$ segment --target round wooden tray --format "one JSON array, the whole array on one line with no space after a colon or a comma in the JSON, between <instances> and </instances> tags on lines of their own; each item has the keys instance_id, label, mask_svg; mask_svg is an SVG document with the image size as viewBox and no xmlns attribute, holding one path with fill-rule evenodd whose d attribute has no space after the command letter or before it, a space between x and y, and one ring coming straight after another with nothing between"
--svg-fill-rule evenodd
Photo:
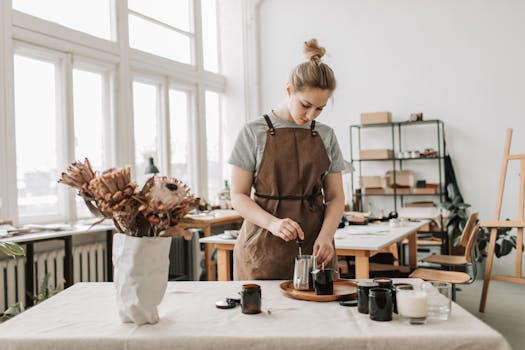
<instances>
[{"instance_id":1,"label":"round wooden tray","mask_svg":"<svg viewBox=\"0 0 525 350\"><path fill-rule=\"evenodd\" d=\"M293 287L293 281L290 280L280 283L280 291L286 296L295 299L310 301L316 301L320 302L342 300L348 300L357 298L357 282L341 279L334 282L334 294L330 295L316 295L314 291L295 290Z\"/></svg>"}]
</instances>

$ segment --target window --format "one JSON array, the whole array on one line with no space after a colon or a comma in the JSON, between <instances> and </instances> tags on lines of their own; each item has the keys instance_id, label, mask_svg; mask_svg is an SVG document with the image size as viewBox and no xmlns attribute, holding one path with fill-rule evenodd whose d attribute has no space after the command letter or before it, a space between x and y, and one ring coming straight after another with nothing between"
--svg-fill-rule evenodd
<instances>
[{"instance_id":1,"label":"window","mask_svg":"<svg viewBox=\"0 0 525 350\"><path fill-rule=\"evenodd\" d=\"M100 73L77 69L73 69L73 95L74 117L75 153L75 160L82 160L87 157L90 161L94 169L105 169L108 163L106 157L109 155L104 151L108 148L105 147L104 130L108 127L104 103L104 91L105 77ZM90 216L89 211L83 201L79 196L75 196L77 212L77 217L81 218Z\"/></svg>"},{"instance_id":2,"label":"window","mask_svg":"<svg viewBox=\"0 0 525 350\"><path fill-rule=\"evenodd\" d=\"M223 178L221 152L222 154L221 141L221 130L220 111L219 94L211 91L206 91L205 99L206 127L207 168L208 176L208 199L213 203L218 203L218 192L224 187Z\"/></svg>"},{"instance_id":3,"label":"window","mask_svg":"<svg viewBox=\"0 0 525 350\"><path fill-rule=\"evenodd\" d=\"M15 115L18 209L20 218L49 216L58 217L60 213L57 184L58 174L58 150L60 146L57 139L58 124L57 119L57 101L56 62L51 62L19 55L15 55L14 60L15 94Z\"/></svg>"},{"instance_id":4,"label":"window","mask_svg":"<svg viewBox=\"0 0 525 350\"><path fill-rule=\"evenodd\" d=\"M170 175L182 181L188 185L193 189L193 186L190 171L192 163L191 158L191 150L189 120L190 95L188 92L174 89L170 89L169 94L170 124Z\"/></svg>"},{"instance_id":5,"label":"window","mask_svg":"<svg viewBox=\"0 0 525 350\"><path fill-rule=\"evenodd\" d=\"M160 171L165 174L165 170L160 167L160 159L159 149L157 143L157 134L159 110L159 101L158 103L159 88L155 85L139 82L133 82L133 89L134 130L135 150L135 171L136 169L135 179L140 183L144 183L147 177L145 171L148 164L148 159L152 157Z\"/></svg>"},{"instance_id":6,"label":"window","mask_svg":"<svg viewBox=\"0 0 525 350\"><path fill-rule=\"evenodd\" d=\"M202 18L203 42L203 59L204 69L214 72L219 72L218 51L218 34L217 11L217 0L201 0Z\"/></svg>"},{"instance_id":7,"label":"window","mask_svg":"<svg viewBox=\"0 0 525 350\"><path fill-rule=\"evenodd\" d=\"M217 0L128 0L124 2L112 0L75 1L59 0L13 0L6 2L7 11L12 3L13 14L2 30L5 35L0 37L0 55L4 74L0 74L0 125L15 134L15 138L0 138L0 157L7 167L0 167L0 178L7 180L0 187L0 197L4 199L0 214L14 220L16 224L54 222L89 217L85 205L70 189L57 183L60 173L73 161L88 157L96 171L128 164L133 167L133 176L141 185L146 178L145 171L149 158L153 158L161 174L179 178L190 186L194 194L215 203L217 191L223 186L222 151L222 129L219 109L221 94L226 85L224 77L216 73L219 69ZM117 18L128 19L128 26L114 26ZM119 38L129 38L129 42L117 42ZM104 39L89 38L84 33Z\"/></svg>"},{"instance_id":8,"label":"window","mask_svg":"<svg viewBox=\"0 0 525 350\"><path fill-rule=\"evenodd\" d=\"M44 1L38 0L12 0L13 8L19 11L57 23L64 26L96 36L101 38L110 40L112 38L111 25L111 0L105 0L80 1L60 0L48 0Z\"/></svg>"},{"instance_id":9,"label":"window","mask_svg":"<svg viewBox=\"0 0 525 350\"><path fill-rule=\"evenodd\" d=\"M194 36L191 30L190 15L190 0L184 0L170 1L158 0L154 1L132 0L128 2L129 12L129 38L131 47L177 61L190 64L192 63L192 54L191 54Z\"/></svg>"}]
</instances>

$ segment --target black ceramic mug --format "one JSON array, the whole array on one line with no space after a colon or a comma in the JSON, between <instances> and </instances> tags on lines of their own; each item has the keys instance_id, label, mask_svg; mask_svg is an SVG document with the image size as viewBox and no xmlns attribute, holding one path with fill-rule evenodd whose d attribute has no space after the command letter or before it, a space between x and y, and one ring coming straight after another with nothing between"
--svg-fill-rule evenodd
<instances>
[{"instance_id":1,"label":"black ceramic mug","mask_svg":"<svg viewBox=\"0 0 525 350\"><path fill-rule=\"evenodd\" d=\"M240 293L241 299L240 304L241 302L241 307L242 313L247 314L257 314L261 312L261 287L257 284L244 284Z\"/></svg>"}]
</instances>

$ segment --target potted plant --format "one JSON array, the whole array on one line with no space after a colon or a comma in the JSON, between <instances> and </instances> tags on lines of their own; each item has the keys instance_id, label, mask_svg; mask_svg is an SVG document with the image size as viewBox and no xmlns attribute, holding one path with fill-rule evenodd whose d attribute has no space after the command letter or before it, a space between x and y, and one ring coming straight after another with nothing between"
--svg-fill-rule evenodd
<instances>
[{"instance_id":1,"label":"potted plant","mask_svg":"<svg viewBox=\"0 0 525 350\"><path fill-rule=\"evenodd\" d=\"M24 249L19 245L15 243L2 241L0 239L0 252L12 257L25 255Z\"/></svg>"},{"instance_id":2,"label":"potted plant","mask_svg":"<svg viewBox=\"0 0 525 350\"><path fill-rule=\"evenodd\" d=\"M151 176L139 191L137 183L131 180L131 168L127 166L117 169L110 169L100 174L94 172L87 157L84 162L73 162L62 175L58 182L65 184L78 190L78 195L82 197L91 212L101 218L100 223L105 219L112 219L117 232L113 237L113 260L117 302L120 317L123 322L133 322L137 324L156 323L159 319L157 307L161 301L167 286L171 240L166 237L185 235L186 238L191 238L191 234L178 227L178 223L193 207L195 200L186 185L177 179L160 176Z\"/></svg>"},{"instance_id":3,"label":"potted plant","mask_svg":"<svg viewBox=\"0 0 525 350\"><path fill-rule=\"evenodd\" d=\"M494 255L498 258L505 256L511 253L513 249L516 249L517 241L516 235L511 233L512 229L511 227L499 227L496 232L496 241ZM490 240L491 229L484 227L480 227L477 236L477 246L479 253L476 263L478 264L478 277L483 279L486 258L488 253L488 248Z\"/></svg>"},{"instance_id":4,"label":"potted plant","mask_svg":"<svg viewBox=\"0 0 525 350\"><path fill-rule=\"evenodd\" d=\"M439 206L445 211L444 215L446 218L446 222L445 226L448 237L449 249L453 255L461 255L464 253L460 246L460 237L465 227L468 217L466 209L470 207L470 204L464 203L461 195L460 195L455 183L450 183L447 187L447 193L449 200L441 203Z\"/></svg>"},{"instance_id":5,"label":"potted plant","mask_svg":"<svg viewBox=\"0 0 525 350\"><path fill-rule=\"evenodd\" d=\"M15 243L2 241L0 239L0 252L12 257L25 255L24 249L19 245ZM16 303L3 312L0 316L0 323L1 323L13 317L23 311L24 309L23 305L19 303Z\"/></svg>"}]
</instances>

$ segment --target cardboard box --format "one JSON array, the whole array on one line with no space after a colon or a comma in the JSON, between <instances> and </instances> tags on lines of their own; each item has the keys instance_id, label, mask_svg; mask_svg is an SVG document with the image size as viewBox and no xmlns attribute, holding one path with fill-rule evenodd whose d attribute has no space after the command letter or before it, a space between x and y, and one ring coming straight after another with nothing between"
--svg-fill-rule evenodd
<instances>
[{"instance_id":1,"label":"cardboard box","mask_svg":"<svg viewBox=\"0 0 525 350\"><path fill-rule=\"evenodd\" d=\"M410 170L396 170L395 173L395 181L397 185L404 186L414 187L415 185L415 180L414 171ZM386 172L386 178L387 186L390 187L394 184L394 170L390 170Z\"/></svg>"},{"instance_id":2,"label":"cardboard box","mask_svg":"<svg viewBox=\"0 0 525 350\"><path fill-rule=\"evenodd\" d=\"M383 176L361 176L360 179L360 187L363 188L381 188L385 187L386 184Z\"/></svg>"},{"instance_id":3,"label":"cardboard box","mask_svg":"<svg viewBox=\"0 0 525 350\"><path fill-rule=\"evenodd\" d=\"M391 112L368 112L364 113L361 113L360 117L361 121L361 124L365 125L374 124L390 123L391 121Z\"/></svg>"},{"instance_id":4,"label":"cardboard box","mask_svg":"<svg viewBox=\"0 0 525 350\"><path fill-rule=\"evenodd\" d=\"M360 158L361 160L374 159L389 159L393 158L393 150L389 149L363 149L365 150L360 150Z\"/></svg>"},{"instance_id":5,"label":"cardboard box","mask_svg":"<svg viewBox=\"0 0 525 350\"><path fill-rule=\"evenodd\" d=\"M385 193L384 189L382 188L364 188L363 191L365 195L383 194Z\"/></svg>"}]
</instances>

